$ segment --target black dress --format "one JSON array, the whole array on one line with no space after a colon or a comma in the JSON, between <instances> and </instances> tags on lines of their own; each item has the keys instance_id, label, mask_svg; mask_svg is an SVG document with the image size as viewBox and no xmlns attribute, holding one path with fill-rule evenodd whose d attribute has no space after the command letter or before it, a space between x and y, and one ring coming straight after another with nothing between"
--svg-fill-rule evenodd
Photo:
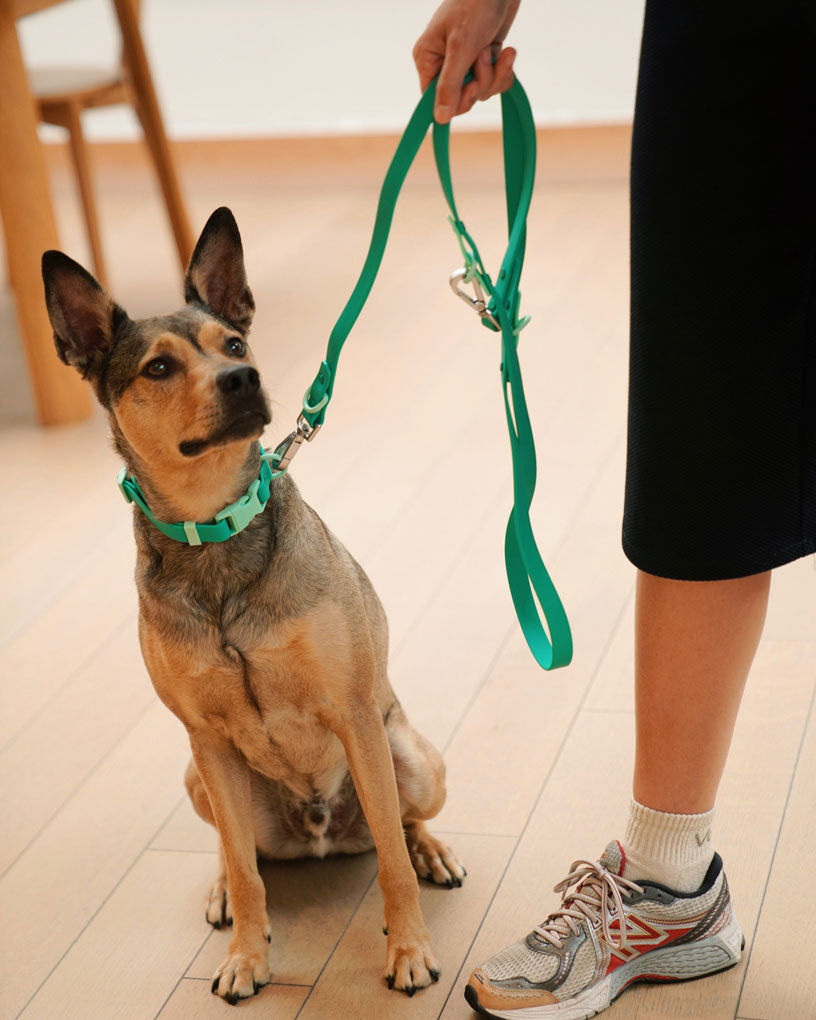
<instances>
[{"instance_id":1,"label":"black dress","mask_svg":"<svg viewBox=\"0 0 816 1020\"><path fill-rule=\"evenodd\" d=\"M816 69L816 3L787 0L647 0L640 64L631 167L631 321L628 442L623 537L624 554L640 569L659 576L688 580L729 579L763 571L816 551Z\"/></svg>"}]
</instances>

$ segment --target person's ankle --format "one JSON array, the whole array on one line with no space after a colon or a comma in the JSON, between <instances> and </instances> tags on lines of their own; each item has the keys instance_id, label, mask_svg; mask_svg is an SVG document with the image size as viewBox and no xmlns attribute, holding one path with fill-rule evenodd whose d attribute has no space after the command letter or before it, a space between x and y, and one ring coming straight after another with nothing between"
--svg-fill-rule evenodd
<instances>
[{"instance_id":1,"label":"person's ankle","mask_svg":"<svg viewBox=\"0 0 816 1020\"><path fill-rule=\"evenodd\" d=\"M632 800L626 834L622 842L625 858L623 877L636 881L642 879L657 882L679 892L694 892L701 886L713 857L712 832L714 809L696 814L677 814L655 810Z\"/></svg>"}]
</instances>

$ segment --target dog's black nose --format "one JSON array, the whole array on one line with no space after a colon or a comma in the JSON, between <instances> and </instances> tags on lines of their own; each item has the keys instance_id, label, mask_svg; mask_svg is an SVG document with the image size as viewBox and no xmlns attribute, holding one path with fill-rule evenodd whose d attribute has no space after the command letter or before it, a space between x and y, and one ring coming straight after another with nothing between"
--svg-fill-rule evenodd
<instances>
[{"instance_id":1,"label":"dog's black nose","mask_svg":"<svg viewBox=\"0 0 816 1020\"><path fill-rule=\"evenodd\" d=\"M249 397L257 393L260 387L260 379L257 370L250 366L239 366L222 371L217 377L217 387L229 397Z\"/></svg>"}]
</instances>

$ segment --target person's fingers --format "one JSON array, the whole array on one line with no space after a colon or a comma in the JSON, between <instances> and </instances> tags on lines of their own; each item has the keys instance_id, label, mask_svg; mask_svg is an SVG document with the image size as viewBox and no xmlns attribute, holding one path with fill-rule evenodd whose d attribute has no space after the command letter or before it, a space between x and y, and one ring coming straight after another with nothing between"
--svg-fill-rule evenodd
<instances>
[{"instance_id":1,"label":"person's fingers","mask_svg":"<svg viewBox=\"0 0 816 1020\"><path fill-rule=\"evenodd\" d=\"M478 93L478 85L476 81L472 80L463 88L459 103L454 115L459 115L468 112L479 98Z\"/></svg>"},{"instance_id":2,"label":"person's fingers","mask_svg":"<svg viewBox=\"0 0 816 1020\"><path fill-rule=\"evenodd\" d=\"M447 38L446 54L437 86L434 116L437 123L447 123L459 108L464 79L473 61L475 55L469 48L465 49L455 31Z\"/></svg>"},{"instance_id":3,"label":"person's fingers","mask_svg":"<svg viewBox=\"0 0 816 1020\"><path fill-rule=\"evenodd\" d=\"M492 47L487 47L479 53L473 66L474 78L476 89L475 95L477 99L486 99L491 93L494 77Z\"/></svg>"},{"instance_id":4,"label":"person's fingers","mask_svg":"<svg viewBox=\"0 0 816 1020\"><path fill-rule=\"evenodd\" d=\"M512 87L515 77L513 70L513 65L516 55L516 51L511 46L503 50L492 71L494 71L491 96L508 90Z\"/></svg>"},{"instance_id":5,"label":"person's fingers","mask_svg":"<svg viewBox=\"0 0 816 1020\"><path fill-rule=\"evenodd\" d=\"M461 90L457 105L450 117L457 116L468 112L478 100L482 100L506 91L511 88L515 79L513 68L516 52L512 47L501 51L495 64L492 63L491 49L484 50L474 63L473 68L475 77ZM446 123L437 117L438 123ZM487 60L483 59L487 54Z\"/></svg>"},{"instance_id":6,"label":"person's fingers","mask_svg":"<svg viewBox=\"0 0 816 1020\"><path fill-rule=\"evenodd\" d=\"M423 34L415 45L412 54L420 79L420 88L423 92L440 71L444 61L444 47L441 53L429 43Z\"/></svg>"}]
</instances>

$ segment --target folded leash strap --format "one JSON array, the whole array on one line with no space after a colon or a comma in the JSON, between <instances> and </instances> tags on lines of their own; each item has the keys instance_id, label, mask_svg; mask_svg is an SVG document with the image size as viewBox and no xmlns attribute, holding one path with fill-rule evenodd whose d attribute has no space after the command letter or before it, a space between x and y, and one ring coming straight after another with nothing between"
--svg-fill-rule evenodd
<instances>
[{"instance_id":1,"label":"folded leash strap","mask_svg":"<svg viewBox=\"0 0 816 1020\"><path fill-rule=\"evenodd\" d=\"M322 424L334 389L340 352L369 295L382 260L395 207L404 179L431 124L437 169L465 261L464 270L451 279L458 294L476 309L484 326L501 334L501 374L513 465L514 503L505 534L505 559L510 590L523 634L536 660L545 670L567 665L572 659L572 637L566 613L539 553L532 530L529 513L536 484L535 450L517 353L518 335L528 320L519 318L519 285L525 249L527 214L534 184L536 146L535 127L526 94L518 81L501 98L509 244L494 284L485 270L476 246L459 217L454 200L449 161L449 127L432 122L436 80L424 92L399 143L382 186L372 238L361 274L330 335L326 356L306 394L298 428L269 458L280 469L286 468L302 439L310 439ZM474 285L475 301L459 288L459 282ZM487 304L479 300L482 291L490 297ZM549 637L541 620L542 615L549 629Z\"/></svg>"}]
</instances>

